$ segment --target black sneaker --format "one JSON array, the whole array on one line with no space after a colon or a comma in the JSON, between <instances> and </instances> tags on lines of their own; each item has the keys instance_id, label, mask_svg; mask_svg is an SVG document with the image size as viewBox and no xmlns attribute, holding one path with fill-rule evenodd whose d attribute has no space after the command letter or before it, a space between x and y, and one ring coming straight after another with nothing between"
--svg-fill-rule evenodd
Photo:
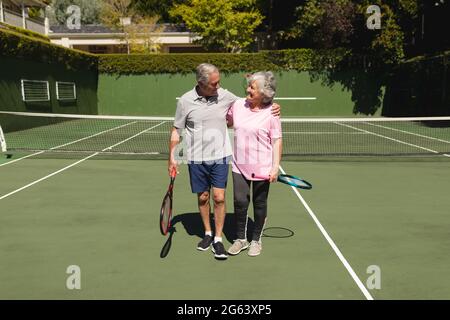
<instances>
[{"instance_id":1,"label":"black sneaker","mask_svg":"<svg viewBox=\"0 0 450 320\"><path fill-rule=\"evenodd\" d=\"M213 252L216 259L223 260L227 259L228 257L227 253L222 242L217 242L212 244L212 252Z\"/></svg>"},{"instance_id":2,"label":"black sneaker","mask_svg":"<svg viewBox=\"0 0 450 320\"><path fill-rule=\"evenodd\" d=\"M209 235L205 235L205 236L198 244L197 249L203 251L207 250L209 248L213 241L213 237Z\"/></svg>"}]
</instances>

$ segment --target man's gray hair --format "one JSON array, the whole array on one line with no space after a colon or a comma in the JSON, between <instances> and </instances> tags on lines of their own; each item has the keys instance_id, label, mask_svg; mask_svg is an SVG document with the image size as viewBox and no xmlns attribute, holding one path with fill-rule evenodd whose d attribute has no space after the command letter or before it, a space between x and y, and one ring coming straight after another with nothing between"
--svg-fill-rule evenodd
<instances>
[{"instance_id":1,"label":"man's gray hair","mask_svg":"<svg viewBox=\"0 0 450 320\"><path fill-rule=\"evenodd\" d=\"M196 76L197 82L198 82L204 85L208 85L209 79L210 74L217 72L218 73L219 71L217 67L211 64L207 63L203 63L199 65L198 64L196 71Z\"/></svg>"},{"instance_id":2,"label":"man's gray hair","mask_svg":"<svg viewBox=\"0 0 450 320\"><path fill-rule=\"evenodd\" d=\"M257 72L251 75L247 79L247 83L250 84L255 81L259 92L262 94L263 98L262 102L266 105L271 104L274 98L276 91L276 82L274 74L270 71L266 72Z\"/></svg>"}]
</instances>

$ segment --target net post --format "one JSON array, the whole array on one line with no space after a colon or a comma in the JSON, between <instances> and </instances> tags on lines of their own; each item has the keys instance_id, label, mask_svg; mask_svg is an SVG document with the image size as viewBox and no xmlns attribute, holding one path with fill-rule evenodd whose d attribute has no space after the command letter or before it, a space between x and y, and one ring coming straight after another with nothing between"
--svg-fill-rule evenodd
<instances>
[{"instance_id":1,"label":"net post","mask_svg":"<svg viewBox=\"0 0 450 320\"><path fill-rule=\"evenodd\" d=\"M2 128L1 127L0 125L0 151L3 153L7 151L6 139L5 139Z\"/></svg>"},{"instance_id":2,"label":"net post","mask_svg":"<svg viewBox=\"0 0 450 320\"><path fill-rule=\"evenodd\" d=\"M59 83L60 82L56 81L56 86L55 84L56 90L57 101L58 100L60 100L59 87Z\"/></svg>"},{"instance_id":3,"label":"net post","mask_svg":"<svg viewBox=\"0 0 450 320\"><path fill-rule=\"evenodd\" d=\"M25 90L24 81L25 80L21 79L21 87L22 101L26 101Z\"/></svg>"}]
</instances>

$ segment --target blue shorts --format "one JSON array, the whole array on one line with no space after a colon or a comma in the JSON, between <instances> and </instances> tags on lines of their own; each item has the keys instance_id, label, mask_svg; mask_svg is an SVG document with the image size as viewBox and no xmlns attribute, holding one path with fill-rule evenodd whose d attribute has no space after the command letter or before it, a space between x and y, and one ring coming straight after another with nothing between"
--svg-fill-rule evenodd
<instances>
[{"instance_id":1,"label":"blue shorts","mask_svg":"<svg viewBox=\"0 0 450 320\"><path fill-rule=\"evenodd\" d=\"M188 166L192 193L199 193L204 192L210 190L211 186L217 188L226 189L229 167L229 163L231 160L231 156L226 158L211 161L207 161L199 162L189 161Z\"/></svg>"}]
</instances>

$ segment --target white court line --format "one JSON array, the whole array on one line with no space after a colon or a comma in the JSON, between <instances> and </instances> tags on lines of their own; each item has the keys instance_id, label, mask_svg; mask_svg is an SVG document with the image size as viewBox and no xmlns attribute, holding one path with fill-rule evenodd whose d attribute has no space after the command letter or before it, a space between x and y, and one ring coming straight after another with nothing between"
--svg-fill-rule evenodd
<instances>
[{"instance_id":1,"label":"white court line","mask_svg":"<svg viewBox=\"0 0 450 320\"><path fill-rule=\"evenodd\" d=\"M28 155L22 157L11 161L5 162L7 163L0 164L0 168L2 166L6 166L6 165L14 163L27 158L41 154L45 152L46 151L41 151Z\"/></svg>"},{"instance_id":2,"label":"white court line","mask_svg":"<svg viewBox=\"0 0 450 320\"><path fill-rule=\"evenodd\" d=\"M96 152L63 168L44 177L30 183L22 187L11 192L0 197L0 201L12 195L30 187L55 175L64 171L70 168L91 158L99 154L101 152ZM159 126L167 122L165 120L164 122L142 131L139 133L133 136L113 145L109 147L103 149L102 152L113 148L141 134Z\"/></svg>"},{"instance_id":3,"label":"white court line","mask_svg":"<svg viewBox=\"0 0 450 320\"><path fill-rule=\"evenodd\" d=\"M380 137L386 139L403 144L416 148L421 149L427 151L431 153L439 154L439 152L434 150L409 143L396 139L392 138L379 134L369 131L365 130L345 124L336 122L334 122L335 124L350 128L359 131L363 132ZM442 155L445 156L450 157L450 155L446 154Z\"/></svg>"},{"instance_id":4,"label":"white court line","mask_svg":"<svg viewBox=\"0 0 450 320\"><path fill-rule=\"evenodd\" d=\"M355 282L366 298L368 300L374 300L374 299L363 284L341 252L320 222L314 213L295 187L291 187L317 226L331 247L351 276ZM280 171L284 174L286 174L282 167L280 165Z\"/></svg>"},{"instance_id":5,"label":"white court line","mask_svg":"<svg viewBox=\"0 0 450 320\"><path fill-rule=\"evenodd\" d=\"M421 137L434 140L441 142L450 144L450 141L444 140L437 138L420 134L406 131L395 128L379 125L367 122L363 122L366 124L391 130L401 132L403 133Z\"/></svg>"},{"instance_id":6,"label":"white court line","mask_svg":"<svg viewBox=\"0 0 450 320\"><path fill-rule=\"evenodd\" d=\"M116 130L136 123L138 122L136 121L129 123L103 131L96 134L90 135L92 136L85 137L75 141L71 142L55 147L50 148L50 150L54 150L62 147L76 143L102 134L108 132Z\"/></svg>"},{"instance_id":7,"label":"white court line","mask_svg":"<svg viewBox=\"0 0 450 320\"><path fill-rule=\"evenodd\" d=\"M118 129L132 124L137 123L137 120L133 122L129 123L100 132L87 137L82 138L78 140L61 145L54 147L53 147L48 150L53 150L82 141L99 135L104 133ZM45 149L44 151L40 151L20 158L1 164L0 163L0 167L3 166L14 163L27 158L41 154L47 151Z\"/></svg>"},{"instance_id":8,"label":"white court line","mask_svg":"<svg viewBox=\"0 0 450 320\"><path fill-rule=\"evenodd\" d=\"M97 152L70 165L63 168L44 177L34 181L22 187L11 192L0 197L0 201L12 195L32 186L53 176L70 168L92 157L96 156L99 153Z\"/></svg>"},{"instance_id":9,"label":"white court line","mask_svg":"<svg viewBox=\"0 0 450 320\"><path fill-rule=\"evenodd\" d=\"M102 150L102 152L109 150L110 150L115 147L128 141L136 137L161 125L167 122L168 121L164 121L159 124L152 127L144 130L122 141L118 143L113 145L113 146L108 147Z\"/></svg>"}]
</instances>

